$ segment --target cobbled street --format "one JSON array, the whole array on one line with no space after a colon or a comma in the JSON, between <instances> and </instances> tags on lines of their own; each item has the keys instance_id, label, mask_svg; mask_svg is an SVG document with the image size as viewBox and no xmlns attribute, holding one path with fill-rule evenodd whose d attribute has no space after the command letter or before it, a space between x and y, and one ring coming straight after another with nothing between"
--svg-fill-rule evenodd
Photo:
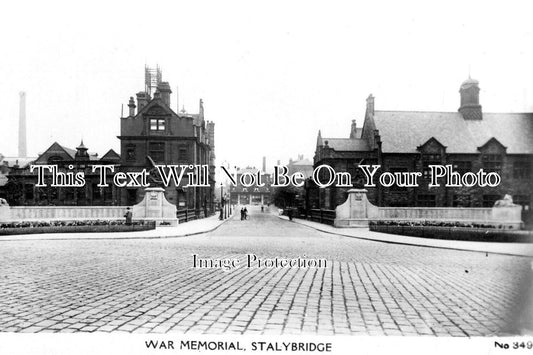
<instances>
[{"instance_id":1,"label":"cobbled street","mask_svg":"<svg viewBox=\"0 0 533 355\"><path fill-rule=\"evenodd\" d=\"M210 233L182 238L119 240L58 240L0 241L0 332L160 332L224 334L322 334L475 336L502 335L516 332L514 322L520 312L522 299L529 281L531 265L528 258L382 243L327 234L279 218L275 215L253 210L249 220L241 221L237 216ZM203 258L238 258L243 261L248 252L262 258L289 257L326 258L328 268L237 268L232 270L192 268L193 253Z\"/></svg>"}]
</instances>

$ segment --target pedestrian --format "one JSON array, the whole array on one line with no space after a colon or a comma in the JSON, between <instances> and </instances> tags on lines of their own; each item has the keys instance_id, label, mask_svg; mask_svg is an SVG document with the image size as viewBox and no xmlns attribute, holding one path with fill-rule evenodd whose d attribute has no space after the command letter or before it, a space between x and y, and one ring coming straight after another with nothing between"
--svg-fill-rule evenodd
<instances>
[{"instance_id":1,"label":"pedestrian","mask_svg":"<svg viewBox=\"0 0 533 355\"><path fill-rule=\"evenodd\" d=\"M244 220L244 209L242 206L240 211L241 217L241 221Z\"/></svg>"},{"instance_id":2,"label":"pedestrian","mask_svg":"<svg viewBox=\"0 0 533 355\"><path fill-rule=\"evenodd\" d=\"M287 213L290 221L292 221L293 217L293 209L291 208L289 208Z\"/></svg>"},{"instance_id":3,"label":"pedestrian","mask_svg":"<svg viewBox=\"0 0 533 355\"><path fill-rule=\"evenodd\" d=\"M261 212L264 212L264 205L261 205Z\"/></svg>"},{"instance_id":4,"label":"pedestrian","mask_svg":"<svg viewBox=\"0 0 533 355\"><path fill-rule=\"evenodd\" d=\"M248 218L248 211L246 207L244 207L244 219L247 220Z\"/></svg>"},{"instance_id":5,"label":"pedestrian","mask_svg":"<svg viewBox=\"0 0 533 355\"><path fill-rule=\"evenodd\" d=\"M124 216L126 220L125 219L125 224L127 225L131 225L132 223L132 212L130 211L130 207L127 207L127 210L125 215Z\"/></svg>"}]
</instances>

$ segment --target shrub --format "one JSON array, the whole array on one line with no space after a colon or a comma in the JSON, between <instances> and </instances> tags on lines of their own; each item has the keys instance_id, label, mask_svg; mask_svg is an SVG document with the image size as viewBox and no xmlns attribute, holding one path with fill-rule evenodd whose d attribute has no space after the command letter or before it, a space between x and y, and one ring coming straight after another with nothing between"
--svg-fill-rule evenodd
<instances>
[{"instance_id":1,"label":"shrub","mask_svg":"<svg viewBox=\"0 0 533 355\"><path fill-rule=\"evenodd\" d=\"M125 225L125 220L74 220L72 221L34 221L12 222L6 222L0 223L0 229L15 228L31 228L50 227L91 226L115 226ZM132 225L141 226L149 224L147 221L141 220L132 221Z\"/></svg>"}]
</instances>

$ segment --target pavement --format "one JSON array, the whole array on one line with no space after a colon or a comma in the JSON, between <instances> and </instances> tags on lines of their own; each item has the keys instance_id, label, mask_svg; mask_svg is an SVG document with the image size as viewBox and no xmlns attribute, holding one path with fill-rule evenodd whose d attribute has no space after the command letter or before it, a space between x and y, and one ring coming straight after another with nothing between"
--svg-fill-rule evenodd
<instances>
[{"instance_id":1,"label":"pavement","mask_svg":"<svg viewBox=\"0 0 533 355\"><path fill-rule=\"evenodd\" d=\"M338 228L328 225L302 219L293 218L292 222L327 233L343 236L373 241L397 244L412 245L438 248L459 250L512 255L529 257L533 257L533 243L512 243L490 242L479 242L465 241L445 240L404 236L370 231L368 228ZM288 217L284 216L278 216L279 218L289 221Z\"/></svg>"},{"instance_id":2,"label":"pavement","mask_svg":"<svg viewBox=\"0 0 533 355\"><path fill-rule=\"evenodd\" d=\"M531 259L518 256L377 242L328 233L281 219L277 215L251 209L250 219L231 218L213 231L182 238L74 239L40 240L0 240L0 331L28 333L70 332L247 334L390 335L423 336L497 336L528 333L531 328L532 281ZM202 268L193 266L194 255L205 260L239 260L243 266L249 253L262 260L302 258L308 260L326 260L327 267L237 267L226 270L222 267Z\"/></svg>"},{"instance_id":3,"label":"pavement","mask_svg":"<svg viewBox=\"0 0 533 355\"><path fill-rule=\"evenodd\" d=\"M174 227L164 226L160 226L153 230L141 231L116 232L102 233L55 233L33 234L8 235L0 236L0 241L15 240L43 240L100 239L146 239L169 238L182 237L195 235L210 232L216 229L229 219L219 220L218 214L207 218L195 220L180 224Z\"/></svg>"}]
</instances>

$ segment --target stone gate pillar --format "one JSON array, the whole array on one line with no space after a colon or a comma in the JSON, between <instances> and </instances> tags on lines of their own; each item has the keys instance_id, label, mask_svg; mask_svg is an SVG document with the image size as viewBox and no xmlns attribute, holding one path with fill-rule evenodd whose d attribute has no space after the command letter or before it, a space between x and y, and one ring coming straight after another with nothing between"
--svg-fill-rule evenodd
<instances>
[{"instance_id":1,"label":"stone gate pillar","mask_svg":"<svg viewBox=\"0 0 533 355\"><path fill-rule=\"evenodd\" d=\"M142 201L133 207L133 219L154 220L157 225L176 226L178 221L176 215L176 206L168 202L165 197L163 188L159 187L145 188L145 195Z\"/></svg>"},{"instance_id":2,"label":"stone gate pillar","mask_svg":"<svg viewBox=\"0 0 533 355\"><path fill-rule=\"evenodd\" d=\"M378 216L378 208L369 202L367 198L367 189L350 189L348 192L348 199L341 205L337 206L336 211L336 217L334 223L334 227L368 227L369 220Z\"/></svg>"},{"instance_id":3,"label":"stone gate pillar","mask_svg":"<svg viewBox=\"0 0 533 355\"><path fill-rule=\"evenodd\" d=\"M4 221L8 221L11 220L11 209L9 205L5 199L1 198L0 199L0 222Z\"/></svg>"}]
</instances>

